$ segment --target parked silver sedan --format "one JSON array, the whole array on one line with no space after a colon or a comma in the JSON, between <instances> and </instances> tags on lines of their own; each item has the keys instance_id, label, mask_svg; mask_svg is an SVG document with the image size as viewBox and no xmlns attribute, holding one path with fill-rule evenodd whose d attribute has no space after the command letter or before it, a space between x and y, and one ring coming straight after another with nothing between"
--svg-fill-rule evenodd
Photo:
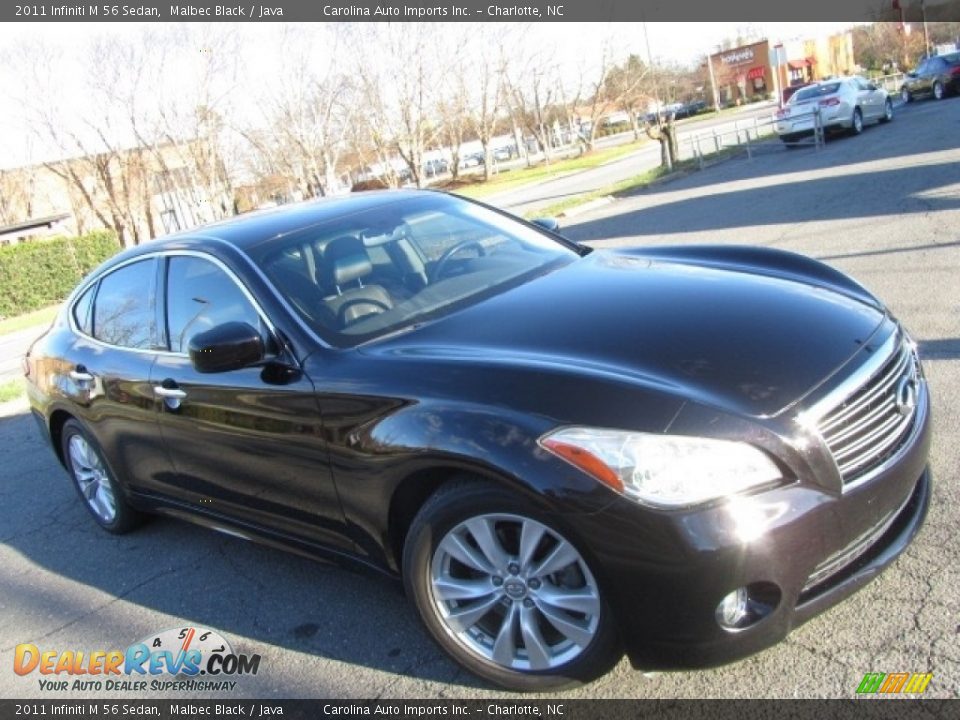
<instances>
[{"instance_id":1,"label":"parked silver sedan","mask_svg":"<svg viewBox=\"0 0 960 720\"><path fill-rule=\"evenodd\" d=\"M813 135L815 128L815 113L819 111L822 125L825 131L849 131L856 135L863 131L864 124L871 122L889 122L893 117L893 105L887 91L861 77L853 76L822 81L812 84L797 91L790 99L784 108L777 112L776 132L785 143L792 143L805 136Z\"/></svg>"}]
</instances>

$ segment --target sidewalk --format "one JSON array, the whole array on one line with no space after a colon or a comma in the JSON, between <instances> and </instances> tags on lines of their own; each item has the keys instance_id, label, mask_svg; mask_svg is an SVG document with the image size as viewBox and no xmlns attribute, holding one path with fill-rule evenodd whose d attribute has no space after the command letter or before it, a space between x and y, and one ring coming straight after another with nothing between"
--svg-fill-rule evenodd
<instances>
[{"instance_id":1,"label":"sidewalk","mask_svg":"<svg viewBox=\"0 0 960 720\"><path fill-rule=\"evenodd\" d=\"M0 382L5 382L22 377L22 358L34 340L46 331L50 324L48 321L37 325L0 336Z\"/></svg>"}]
</instances>

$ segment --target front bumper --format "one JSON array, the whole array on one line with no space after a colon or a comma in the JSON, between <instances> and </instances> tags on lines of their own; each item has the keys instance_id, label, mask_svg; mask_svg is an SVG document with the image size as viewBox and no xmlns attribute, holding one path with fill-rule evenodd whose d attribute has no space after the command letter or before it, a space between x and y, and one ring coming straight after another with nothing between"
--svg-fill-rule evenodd
<instances>
[{"instance_id":1,"label":"front bumper","mask_svg":"<svg viewBox=\"0 0 960 720\"><path fill-rule=\"evenodd\" d=\"M654 512L623 498L585 520L579 528L613 606L628 655L636 668L665 670L710 667L745 657L782 641L792 629L855 592L879 574L907 547L922 526L930 500L932 479L927 463L930 439L929 401L926 396L913 432L895 459L867 483L843 493L831 493L816 485L800 482L733 502L673 512ZM766 615L748 627L729 631L718 623L716 609L722 598L741 586L762 588L767 598L774 598Z\"/></svg>"}]
</instances>

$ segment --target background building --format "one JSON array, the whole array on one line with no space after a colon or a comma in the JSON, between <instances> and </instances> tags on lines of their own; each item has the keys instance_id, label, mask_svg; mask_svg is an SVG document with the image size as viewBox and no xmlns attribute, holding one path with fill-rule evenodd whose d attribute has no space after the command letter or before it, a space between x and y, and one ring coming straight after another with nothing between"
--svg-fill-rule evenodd
<instances>
[{"instance_id":1,"label":"background building","mask_svg":"<svg viewBox=\"0 0 960 720\"><path fill-rule=\"evenodd\" d=\"M724 106L735 105L768 99L775 90L773 78L769 62L769 40L763 40L758 42L719 52L709 56L720 104Z\"/></svg>"}]
</instances>

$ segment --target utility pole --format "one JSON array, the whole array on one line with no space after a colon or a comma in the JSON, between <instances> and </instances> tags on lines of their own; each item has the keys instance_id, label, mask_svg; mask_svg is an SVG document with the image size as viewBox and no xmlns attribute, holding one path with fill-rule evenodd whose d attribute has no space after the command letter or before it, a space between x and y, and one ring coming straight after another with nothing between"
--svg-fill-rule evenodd
<instances>
[{"instance_id":1,"label":"utility pole","mask_svg":"<svg viewBox=\"0 0 960 720\"><path fill-rule=\"evenodd\" d=\"M920 4L923 24L925 48L924 53L925 57L930 57L930 46L927 22L925 12L925 7L924 0L920 0Z\"/></svg>"},{"instance_id":2,"label":"utility pole","mask_svg":"<svg viewBox=\"0 0 960 720\"><path fill-rule=\"evenodd\" d=\"M712 62L712 55L708 54L707 57L707 64L712 93L714 110L719 112L720 108L719 103L719 98Z\"/></svg>"}]
</instances>

